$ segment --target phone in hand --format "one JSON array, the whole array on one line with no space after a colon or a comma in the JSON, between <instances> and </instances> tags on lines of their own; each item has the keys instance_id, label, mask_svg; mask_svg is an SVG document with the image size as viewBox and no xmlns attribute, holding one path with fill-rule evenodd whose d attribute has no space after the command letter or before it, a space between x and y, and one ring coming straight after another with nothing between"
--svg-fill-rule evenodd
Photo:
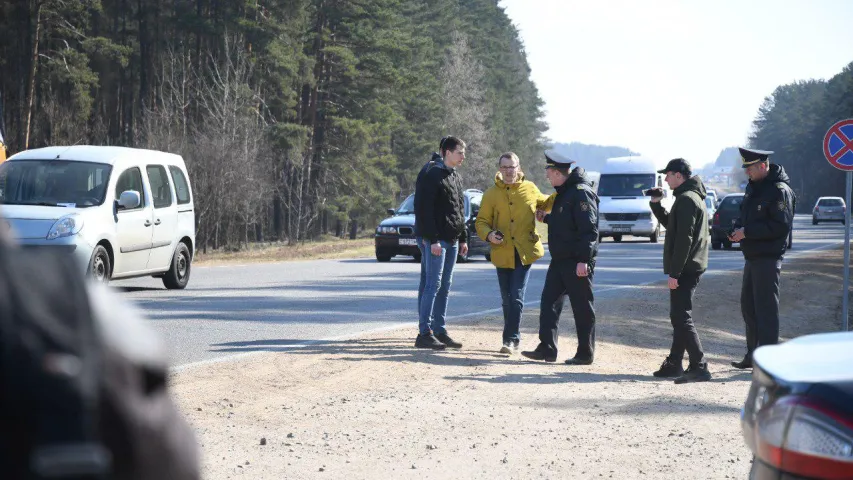
<instances>
[{"instance_id":1,"label":"phone in hand","mask_svg":"<svg viewBox=\"0 0 853 480\"><path fill-rule=\"evenodd\" d=\"M499 230L495 230L494 233L496 239L500 241L502 241L504 237L504 234Z\"/></svg>"}]
</instances>

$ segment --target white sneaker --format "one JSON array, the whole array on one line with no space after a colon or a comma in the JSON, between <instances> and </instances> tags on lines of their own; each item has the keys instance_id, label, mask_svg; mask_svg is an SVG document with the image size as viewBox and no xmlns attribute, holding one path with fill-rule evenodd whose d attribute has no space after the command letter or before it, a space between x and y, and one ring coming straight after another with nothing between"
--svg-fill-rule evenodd
<instances>
[{"instance_id":1,"label":"white sneaker","mask_svg":"<svg viewBox=\"0 0 853 480\"><path fill-rule=\"evenodd\" d=\"M511 342L509 343L504 343L499 351L499 353L504 354L510 354L512 353L511 346Z\"/></svg>"}]
</instances>

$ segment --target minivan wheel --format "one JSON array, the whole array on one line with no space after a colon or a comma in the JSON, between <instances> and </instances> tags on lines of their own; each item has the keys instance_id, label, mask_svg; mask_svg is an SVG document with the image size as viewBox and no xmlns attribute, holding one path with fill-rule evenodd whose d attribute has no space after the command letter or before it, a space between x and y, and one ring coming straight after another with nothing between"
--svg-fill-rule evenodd
<instances>
[{"instance_id":1,"label":"minivan wheel","mask_svg":"<svg viewBox=\"0 0 853 480\"><path fill-rule=\"evenodd\" d=\"M97 245L93 252L89 268L88 276L97 282L105 284L109 282L111 274L111 264L109 254L106 248L102 245Z\"/></svg>"},{"instance_id":2,"label":"minivan wheel","mask_svg":"<svg viewBox=\"0 0 853 480\"><path fill-rule=\"evenodd\" d=\"M722 242L718 241L712 241L711 244L713 250L720 250L722 246Z\"/></svg>"},{"instance_id":3,"label":"minivan wheel","mask_svg":"<svg viewBox=\"0 0 853 480\"><path fill-rule=\"evenodd\" d=\"M660 231L660 225L658 225L653 233L650 237L650 243L658 243L659 239Z\"/></svg>"},{"instance_id":4,"label":"minivan wheel","mask_svg":"<svg viewBox=\"0 0 853 480\"><path fill-rule=\"evenodd\" d=\"M163 277L163 284L168 289L184 289L187 285L190 277L191 269L191 256L188 248L186 244L181 241L176 249L172 259L171 265L169 269Z\"/></svg>"}]
</instances>

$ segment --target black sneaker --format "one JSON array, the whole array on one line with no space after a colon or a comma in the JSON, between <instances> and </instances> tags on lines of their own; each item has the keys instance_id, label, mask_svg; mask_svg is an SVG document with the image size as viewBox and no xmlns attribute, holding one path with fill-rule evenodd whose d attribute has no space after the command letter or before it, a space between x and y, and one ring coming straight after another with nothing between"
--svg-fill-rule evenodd
<instances>
[{"instance_id":1,"label":"black sneaker","mask_svg":"<svg viewBox=\"0 0 853 480\"><path fill-rule=\"evenodd\" d=\"M740 362L731 362L730 364L734 367L738 369L748 369L753 368L753 366L751 354L747 354Z\"/></svg>"},{"instance_id":2,"label":"black sneaker","mask_svg":"<svg viewBox=\"0 0 853 480\"><path fill-rule=\"evenodd\" d=\"M653 377L664 378L676 378L680 377L684 374L684 370L681 362L673 362L668 356L662 364L658 371L653 372Z\"/></svg>"},{"instance_id":3,"label":"black sneaker","mask_svg":"<svg viewBox=\"0 0 853 480\"><path fill-rule=\"evenodd\" d=\"M417 348L426 348L436 350L442 350L446 348L446 345L438 340L437 338L430 333L425 335L423 334L419 334L416 339L415 346Z\"/></svg>"},{"instance_id":4,"label":"black sneaker","mask_svg":"<svg viewBox=\"0 0 853 480\"><path fill-rule=\"evenodd\" d=\"M462 344L455 341L445 332L440 334L435 335L435 338L440 342L450 348L458 349L462 348Z\"/></svg>"},{"instance_id":5,"label":"black sneaker","mask_svg":"<svg viewBox=\"0 0 853 480\"><path fill-rule=\"evenodd\" d=\"M708 371L706 363L699 363L701 364L690 365L681 377L679 377L674 380L674 384L680 384L696 382L703 382L708 381L712 378L710 372Z\"/></svg>"}]
</instances>

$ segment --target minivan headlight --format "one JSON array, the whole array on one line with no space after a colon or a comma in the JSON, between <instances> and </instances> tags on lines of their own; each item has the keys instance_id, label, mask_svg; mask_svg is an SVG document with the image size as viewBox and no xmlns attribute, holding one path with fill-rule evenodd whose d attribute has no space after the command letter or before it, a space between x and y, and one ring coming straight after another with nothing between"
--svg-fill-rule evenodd
<instances>
[{"instance_id":1,"label":"minivan headlight","mask_svg":"<svg viewBox=\"0 0 853 480\"><path fill-rule=\"evenodd\" d=\"M64 217L63 217L56 221L49 231L46 238L50 240L58 238L76 235L83 228L83 221L78 215L69 215Z\"/></svg>"}]
</instances>

